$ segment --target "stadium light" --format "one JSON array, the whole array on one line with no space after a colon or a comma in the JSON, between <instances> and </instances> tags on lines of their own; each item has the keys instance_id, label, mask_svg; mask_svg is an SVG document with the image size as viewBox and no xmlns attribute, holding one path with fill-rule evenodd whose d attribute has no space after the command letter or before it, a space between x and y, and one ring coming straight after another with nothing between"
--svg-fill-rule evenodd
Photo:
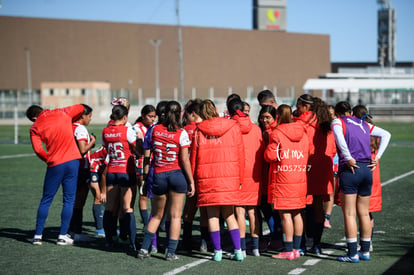
<instances>
[{"instance_id":1,"label":"stadium light","mask_svg":"<svg viewBox=\"0 0 414 275\"><path fill-rule=\"evenodd\" d=\"M161 45L162 41L161 39L151 39L150 42L155 48L155 90L156 88L155 98L156 102L159 102L160 100L160 95L159 76L159 46Z\"/></svg>"}]
</instances>

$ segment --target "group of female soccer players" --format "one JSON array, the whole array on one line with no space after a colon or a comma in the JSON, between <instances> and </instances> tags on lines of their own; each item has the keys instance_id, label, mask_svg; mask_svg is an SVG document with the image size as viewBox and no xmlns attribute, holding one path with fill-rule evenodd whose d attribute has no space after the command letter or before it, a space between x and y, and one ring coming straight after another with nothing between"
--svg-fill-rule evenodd
<instances>
[{"instance_id":1,"label":"group of female soccer players","mask_svg":"<svg viewBox=\"0 0 414 275\"><path fill-rule=\"evenodd\" d=\"M249 116L249 105L243 102L236 93L228 97L226 116L220 116L212 100L190 100L183 109L177 101L160 101L157 106L146 105L134 125L127 125L129 104L126 99L114 100L110 121L102 133L103 148L91 156L92 183L101 182L98 176L105 182L95 194L107 193L99 201L106 202L103 224L107 246L112 247L115 236L128 241L130 246L138 258L146 258L157 251L157 231L164 222L168 241L165 254L166 260L175 260L183 220L182 249L192 251L192 222L198 207L200 212L201 251L207 251L207 243L211 244L214 250L213 261L221 261L223 254L221 244L221 223L225 221L234 249L230 258L241 262L246 256L246 216L250 227L252 255L260 257L259 244L263 214L271 232L276 232L279 226L283 234L284 251L273 256L274 258L293 260L308 252L321 255L321 239L324 227L325 215L324 203L333 197L334 189L333 159L337 153L339 157L339 188L335 189L339 195L344 214L345 231L348 245L348 254L337 259L343 262L357 262L370 259L369 251L372 228L369 209L373 172L390 139L388 132L365 121L367 110L358 111L359 117L353 116L349 102L339 102L335 107L336 118L332 117L325 102L306 93L298 98L295 112L287 105L277 106L271 91L264 90L257 96L261 107L257 124L252 122ZM144 227L144 237L139 249L136 243L136 225L134 213L134 203L139 192L139 208ZM313 247L306 251L304 231L312 233ZM360 222L361 237L360 241L361 249L357 251L357 236L356 213ZM370 136L377 136L376 154L371 155ZM151 198L151 216L147 212L147 198ZM97 172L106 165L105 172ZM119 235L116 229L119 219ZM305 215L305 208L311 215Z\"/></svg>"}]
</instances>

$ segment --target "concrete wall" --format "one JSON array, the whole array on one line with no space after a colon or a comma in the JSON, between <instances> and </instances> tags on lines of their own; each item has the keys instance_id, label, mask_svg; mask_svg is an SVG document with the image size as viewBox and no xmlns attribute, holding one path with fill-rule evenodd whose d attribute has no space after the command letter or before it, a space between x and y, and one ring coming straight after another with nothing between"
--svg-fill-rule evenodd
<instances>
[{"instance_id":1,"label":"concrete wall","mask_svg":"<svg viewBox=\"0 0 414 275\"><path fill-rule=\"evenodd\" d=\"M0 89L28 89L25 46L30 50L32 89L40 89L40 82L68 81L73 82L87 81L108 82L112 89L134 89L143 88L143 97L153 96L155 84L155 47L149 43L150 39L163 39L159 49L161 98L172 97L172 88L180 88L177 34L177 28L173 26L99 22L10 17L0 17L0 36L2 40L0 48ZM216 87L216 96L227 96L228 87L233 87L234 92L247 86L277 86L279 91L284 94L292 86L300 95L304 81L330 71L330 39L328 35L303 34L249 30L183 27L183 51L185 92L186 98L191 97L191 88L196 87L200 92L197 96L208 97L208 87Z\"/></svg>"}]
</instances>

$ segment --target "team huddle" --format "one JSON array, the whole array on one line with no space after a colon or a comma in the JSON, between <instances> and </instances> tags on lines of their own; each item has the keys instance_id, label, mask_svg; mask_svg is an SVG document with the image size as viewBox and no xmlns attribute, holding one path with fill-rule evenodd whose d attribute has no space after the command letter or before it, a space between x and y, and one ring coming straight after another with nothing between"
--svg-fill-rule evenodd
<instances>
[{"instance_id":1,"label":"team huddle","mask_svg":"<svg viewBox=\"0 0 414 275\"><path fill-rule=\"evenodd\" d=\"M129 101L125 98L114 98L109 122L102 132L102 145L94 151L96 137L87 131L92 115L92 107L83 104L48 111L35 105L29 107L25 114L33 123L30 132L33 149L39 158L47 163L43 192L37 213L36 228L32 243L42 245L42 235L50 205L60 185L64 188L60 231L56 244L63 245L95 240L82 233L83 209L90 189L94 197L92 211L96 226L95 237L105 238L105 248L110 249L118 243L126 243L137 258L144 259L158 252L158 234L161 228L166 231L165 259L171 261L179 259L177 248L191 253L193 246L193 221L198 209L200 213L200 252L214 252L212 258L215 262L223 259L221 232L223 227L227 228L234 251L228 257L241 262L247 255L260 256L259 241L263 239L263 223L267 223L272 241L281 243L272 258L293 260L309 253L322 254L321 241L324 228L330 227L329 219L334 202L342 207L348 253L336 259L341 262L357 263L371 258L373 221L372 212L381 211L381 191L378 162L387 147L391 136L389 132L373 124L367 109L362 105L352 106L344 100L331 107L319 98L304 93L297 99L296 110L285 104L278 106L272 91L264 90L256 96L261 107L256 125L249 116L250 106L235 93L227 97L227 109L223 114L219 114L213 100L190 99L183 109L177 101L160 101L157 106L145 105L134 124L128 123ZM137 227L134 212L137 207L144 227L143 241L138 244L136 236ZM247 227L250 227L250 246L247 252L246 237ZM358 249L358 228L356 216L358 216L360 237ZM149 199L151 204L151 214L147 208Z\"/></svg>"}]
</instances>

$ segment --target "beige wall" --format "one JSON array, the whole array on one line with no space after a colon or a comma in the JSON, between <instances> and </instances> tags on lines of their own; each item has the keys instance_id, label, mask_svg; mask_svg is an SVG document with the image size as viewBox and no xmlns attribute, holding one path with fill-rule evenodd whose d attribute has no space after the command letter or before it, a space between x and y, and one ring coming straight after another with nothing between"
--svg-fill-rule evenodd
<instances>
[{"instance_id":1,"label":"beige wall","mask_svg":"<svg viewBox=\"0 0 414 275\"><path fill-rule=\"evenodd\" d=\"M172 88L180 86L178 58L177 28L172 26L98 22L6 17L0 17L0 36L2 40L0 47L0 89L27 89L27 79L25 47L30 49L32 80L32 89L40 89L40 83L50 81L55 82L62 81L79 82L88 81L109 82L112 89L131 89L144 88L143 97L152 96L155 83L155 48L150 44L149 39L163 39L160 49L160 77L161 97L172 97ZM207 88L216 87L216 96L227 96L227 87L233 87L234 93L247 86L278 86L278 93L283 93L293 85L300 94L302 86L307 78L314 78L323 73L330 72L330 41L328 35L319 35L261 31L187 27L183 27L184 78L187 98L191 97L191 87L197 87L199 91L205 91L204 95L196 94L207 98ZM132 85L127 84L132 79Z\"/></svg>"},{"instance_id":2,"label":"beige wall","mask_svg":"<svg viewBox=\"0 0 414 275\"><path fill-rule=\"evenodd\" d=\"M41 102L44 107L49 108L60 108L75 104L82 103L95 107L102 106L110 106L110 87L109 83L97 82L42 82L40 90ZM51 94L51 90L53 90L53 94Z\"/></svg>"}]
</instances>

